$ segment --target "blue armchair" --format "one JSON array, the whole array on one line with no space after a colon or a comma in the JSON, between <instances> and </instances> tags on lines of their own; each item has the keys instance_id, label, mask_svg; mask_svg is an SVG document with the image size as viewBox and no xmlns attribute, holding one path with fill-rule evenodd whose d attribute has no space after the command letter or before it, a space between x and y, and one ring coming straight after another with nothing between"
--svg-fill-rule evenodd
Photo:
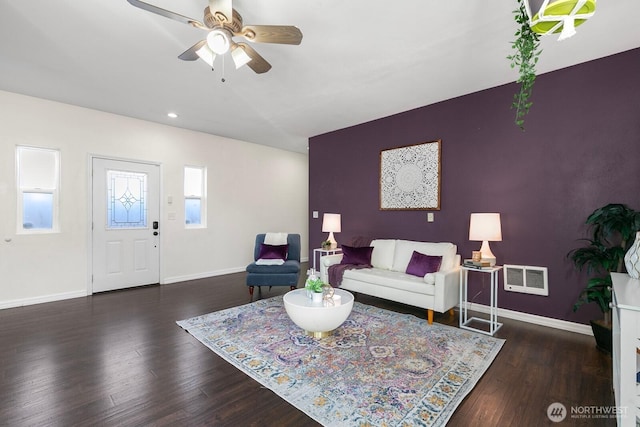
<instances>
[{"instance_id":1,"label":"blue armchair","mask_svg":"<svg viewBox=\"0 0 640 427\"><path fill-rule=\"evenodd\" d=\"M300 234L288 234L287 238L288 248L287 260L281 265L262 265L256 264L260 253L261 244L264 243L265 234L258 234L255 239L254 256L254 262L246 267L247 275L246 284L249 288L249 293L252 299L255 285L259 287L264 286L289 286L292 290L296 288L298 283L300 272L300 255L301 251L300 238Z\"/></svg>"}]
</instances>

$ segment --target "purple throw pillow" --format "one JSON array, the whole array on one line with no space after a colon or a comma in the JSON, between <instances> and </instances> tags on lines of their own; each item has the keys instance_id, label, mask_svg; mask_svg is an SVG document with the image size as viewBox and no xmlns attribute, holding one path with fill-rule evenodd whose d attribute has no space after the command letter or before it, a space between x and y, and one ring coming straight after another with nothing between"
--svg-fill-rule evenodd
<instances>
[{"instance_id":1,"label":"purple throw pillow","mask_svg":"<svg viewBox=\"0 0 640 427\"><path fill-rule=\"evenodd\" d=\"M288 244L282 245L272 245L261 243L258 259L278 259L287 260Z\"/></svg>"},{"instance_id":2,"label":"purple throw pillow","mask_svg":"<svg viewBox=\"0 0 640 427\"><path fill-rule=\"evenodd\" d=\"M414 251L411 258L406 270L407 274L423 277L428 273L433 273L438 271L440 267L442 260L442 256L433 256L427 255Z\"/></svg>"},{"instance_id":3,"label":"purple throw pillow","mask_svg":"<svg viewBox=\"0 0 640 427\"><path fill-rule=\"evenodd\" d=\"M342 259L341 264L364 265L370 265L373 247L354 247L342 245L343 258Z\"/></svg>"}]
</instances>

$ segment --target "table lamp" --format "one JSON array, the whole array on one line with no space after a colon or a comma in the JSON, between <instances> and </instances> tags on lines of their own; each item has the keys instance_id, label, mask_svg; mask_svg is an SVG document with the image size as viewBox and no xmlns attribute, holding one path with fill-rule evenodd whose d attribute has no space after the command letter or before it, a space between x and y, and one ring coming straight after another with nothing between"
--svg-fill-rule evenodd
<instances>
[{"instance_id":1,"label":"table lamp","mask_svg":"<svg viewBox=\"0 0 640 427\"><path fill-rule=\"evenodd\" d=\"M469 236L469 241L482 241L482 245L480 249L482 261L489 261L491 267L496 264L496 259L489 246L489 241L502 241L500 214L498 213L472 213L470 217Z\"/></svg>"},{"instance_id":2,"label":"table lamp","mask_svg":"<svg viewBox=\"0 0 640 427\"><path fill-rule=\"evenodd\" d=\"M337 249L337 242L334 237L333 233L341 232L341 215L333 213L324 213L323 217L322 232L329 232L329 235L327 239L331 244L330 249Z\"/></svg>"}]
</instances>

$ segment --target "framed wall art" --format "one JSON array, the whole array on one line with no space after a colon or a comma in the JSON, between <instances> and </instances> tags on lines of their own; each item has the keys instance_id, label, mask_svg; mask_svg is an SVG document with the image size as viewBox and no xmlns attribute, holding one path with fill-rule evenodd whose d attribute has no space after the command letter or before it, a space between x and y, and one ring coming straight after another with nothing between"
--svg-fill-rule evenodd
<instances>
[{"instance_id":1,"label":"framed wall art","mask_svg":"<svg viewBox=\"0 0 640 427\"><path fill-rule=\"evenodd\" d=\"M441 140L390 149L381 150L380 155L380 210L440 210L441 169Z\"/></svg>"}]
</instances>

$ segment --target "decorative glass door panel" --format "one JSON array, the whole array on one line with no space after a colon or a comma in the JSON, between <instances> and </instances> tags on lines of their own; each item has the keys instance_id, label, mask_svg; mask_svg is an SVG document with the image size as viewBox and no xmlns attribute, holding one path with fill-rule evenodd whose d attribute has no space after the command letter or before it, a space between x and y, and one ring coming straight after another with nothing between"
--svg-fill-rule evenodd
<instances>
[{"instance_id":1,"label":"decorative glass door panel","mask_svg":"<svg viewBox=\"0 0 640 427\"><path fill-rule=\"evenodd\" d=\"M147 228L147 174L135 172L112 170L107 170L107 229L140 228Z\"/></svg>"}]
</instances>

